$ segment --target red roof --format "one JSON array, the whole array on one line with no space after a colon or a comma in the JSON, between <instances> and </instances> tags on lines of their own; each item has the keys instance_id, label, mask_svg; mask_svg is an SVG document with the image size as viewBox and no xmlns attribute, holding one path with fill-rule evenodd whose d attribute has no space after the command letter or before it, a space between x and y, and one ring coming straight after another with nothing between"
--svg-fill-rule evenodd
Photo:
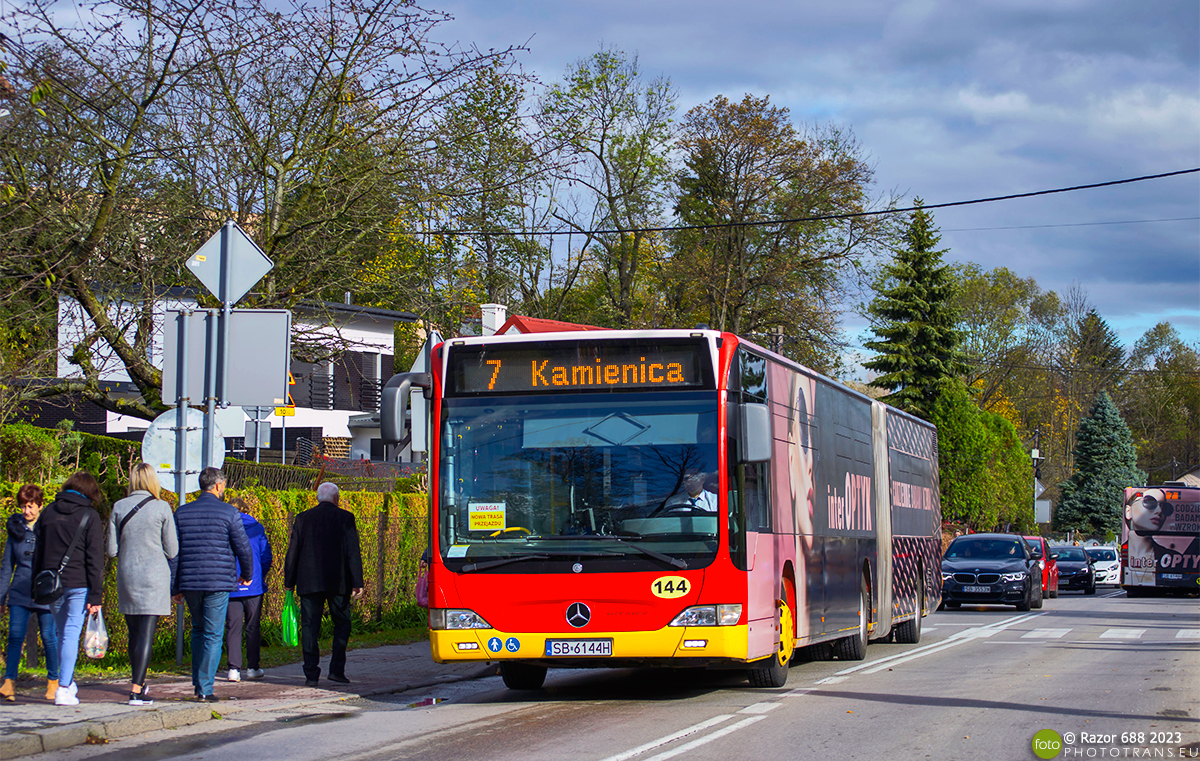
<instances>
[{"instance_id":1,"label":"red roof","mask_svg":"<svg viewBox=\"0 0 1200 761\"><path fill-rule=\"evenodd\" d=\"M512 333L520 333L524 334L604 330L609 329L596 326L578 324L554 320L513 315L497 330L496 335L502 335Z\"/></svg>"}]
</instances>

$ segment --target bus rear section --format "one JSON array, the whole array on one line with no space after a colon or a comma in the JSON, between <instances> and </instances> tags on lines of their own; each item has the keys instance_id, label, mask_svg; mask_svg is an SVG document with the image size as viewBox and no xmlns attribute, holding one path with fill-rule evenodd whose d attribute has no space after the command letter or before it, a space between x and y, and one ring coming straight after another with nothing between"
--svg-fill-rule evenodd
<instances>
[{"instance_id":1,"label":"bus rear section","mask_svg":"<svg viewBox=\"0 0 1200 761\"><path fill-rule=\"evenodd\" d=\"M1124 494L1120 557L1121 561L1121 584L1129 597L1162 593L1200 594L1200 489L1181 482L1169 482L1161 485L1125 489Z\"/></svg>"},{"instance_id":2,"label":"bus rear section","mask_svg":"<svg viewBox=\"0 0 1200 761\"><path fill-rule=\"evenodd\" d=\"M499 661L506 684L517 689L540 687L547 667L667 666L747 669L753 684L780 686L796 646L829 644L844 658L863 658L868 637L880 638L922 616L938 586L921 577L936 573L931 526L940 526L927 490L936 491L936 450L932 430L847 389L727 334L711 331L610 332L451 340L435 351L432 369L431 511L430 640L435 661ZM899 423L917 426L894 437L907 459L887 449L887 430ZM892 535L892 523L926 532L924 537ZM909 503L893 508L891 493L904 494ZM908 575L894 595L894 574Z\"/></svg>"}]
</instances>

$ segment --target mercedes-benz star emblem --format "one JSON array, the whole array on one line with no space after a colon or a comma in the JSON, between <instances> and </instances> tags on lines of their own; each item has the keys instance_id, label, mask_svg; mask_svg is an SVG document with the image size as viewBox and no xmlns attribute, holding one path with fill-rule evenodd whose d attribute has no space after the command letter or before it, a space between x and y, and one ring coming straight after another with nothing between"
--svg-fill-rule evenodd
<instances>
[{"instance_id":1,"label":"mercedes-benz star emblem","mask_svg":"<svg viewBox=\"0 0 1200 761\"><path fill-rule=\"evenodd\" d=\"M568 623L574 627L579 628L585 626L589 623L591 616L591 612L589 608L586 604L579 602L571 604L568 608L566 614L566 619Z\"/></svg>"}]
</instances>

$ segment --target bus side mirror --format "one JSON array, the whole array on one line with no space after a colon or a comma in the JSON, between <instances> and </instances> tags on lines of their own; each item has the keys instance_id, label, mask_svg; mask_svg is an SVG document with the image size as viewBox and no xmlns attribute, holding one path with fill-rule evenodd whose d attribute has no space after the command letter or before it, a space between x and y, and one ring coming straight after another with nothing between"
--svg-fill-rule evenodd
<instances>
[{"instance_id":1,"label":"bus side mirror","mask_svg":"<svg viewBox=\"0 0 1200 761\"><path fill-rule=\"evenodd\" d=\"M770 460L772 443L769 408L766 404L742 404L739 408L739 436L740 440L739 455L739 462L744 463L766 462Z\"/></svg>"},{"instance_id":2,"label":"bus side mirror","mask_svg":"<svg viewBox=\"0 0 1200 761\"><path fill-rule=\"evenodd\" d=\"M431 388L431 377L429 373L419 373L411 372L395 374L387 383L382 390L380 405L380 416L381 438L384 443L390 445L406 443L409 435L406 430L405 421L410 393L414 386L427 390Z\"/></svg>"}]
</instances>

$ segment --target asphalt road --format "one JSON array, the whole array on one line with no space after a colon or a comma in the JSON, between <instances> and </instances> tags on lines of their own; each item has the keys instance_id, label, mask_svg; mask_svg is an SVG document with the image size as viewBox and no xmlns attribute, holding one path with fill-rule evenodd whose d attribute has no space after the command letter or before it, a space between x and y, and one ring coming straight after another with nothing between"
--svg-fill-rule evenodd
<instances>
[{"instance_id":1,"label":"asphalt road","mask_svg":"<svg viewBox=\"0 0 1200 761\"><path fill-rule=\"evenodd\" d=\"M371 700L355 700L276 719L225 726L222 721L111 745L76 748L57 757L138 761L171 758L378 761L411 757L431 761L471 759L646 761L668 759L1035 759L1030 740L1041 729L1055 730L1065 744L1058 758L1200 758L1200 602L1195 598L1126 599L1123 592L1101 589L1095 597L1069 592L1028 614L996 606L944 611L927 618L920 645L872 644L862 662L821 661L794 664L784 689L752 689L737 672L551 670L544 691L509 692L496 677Z\"/></svg>"}]
</instances>

